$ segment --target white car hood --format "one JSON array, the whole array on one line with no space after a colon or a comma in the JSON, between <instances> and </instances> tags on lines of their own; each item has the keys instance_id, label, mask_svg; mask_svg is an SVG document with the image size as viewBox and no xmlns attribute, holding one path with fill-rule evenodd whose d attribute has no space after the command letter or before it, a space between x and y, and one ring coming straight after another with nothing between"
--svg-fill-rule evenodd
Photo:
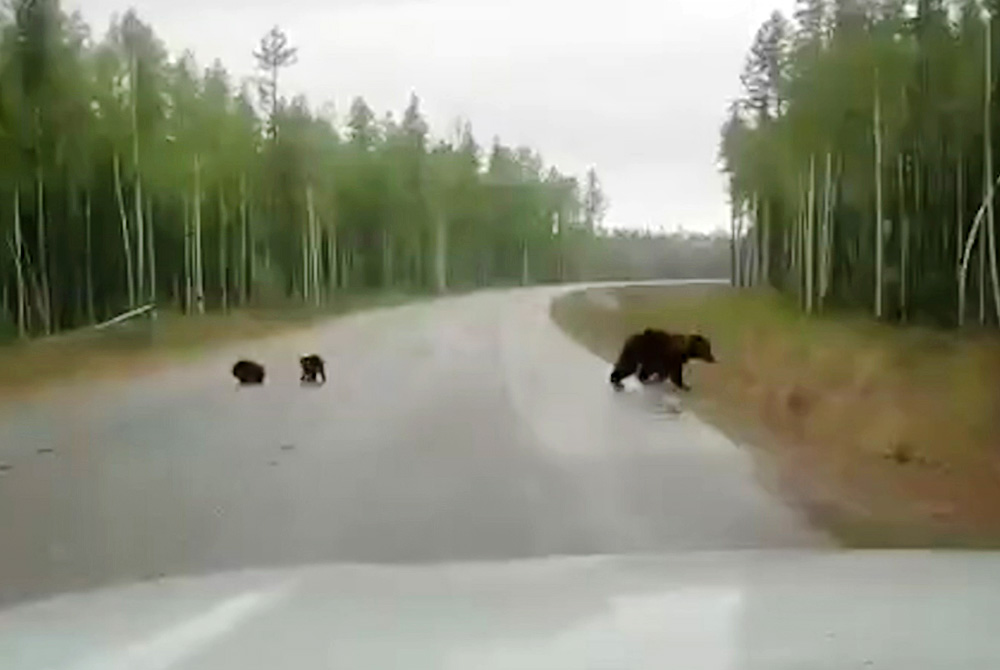
<instances>
[{"instance_id":1,"label":"white car hood","mask_svg":"<svg viewBox=\"0 0 1000 670\"><path fill-rule=\"evenodd\" d=\"M221 574L207 577L168 579L87 593L72 594L0 611L0 665L4 670L293 669L329 668L543 669L618 668L695 669L870 668L1000 668L1000 554L964 552L743 552L643 557L555 558L520 562L415 566L324 566Z\"/></svg>"}]
</instances>

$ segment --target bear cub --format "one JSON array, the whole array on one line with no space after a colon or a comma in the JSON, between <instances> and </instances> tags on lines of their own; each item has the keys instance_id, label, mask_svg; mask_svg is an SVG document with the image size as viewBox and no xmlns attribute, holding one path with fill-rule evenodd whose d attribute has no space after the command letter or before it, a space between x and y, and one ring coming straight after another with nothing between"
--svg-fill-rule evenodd
<instances>
[{"instance_id":1,"label":"bear cub","mask_svg":"<svg viewBox=\"0 0 1000 670\"><path fill-rule=\"evenodd\" d=\"M319 377L325 385L326 380L325 367L325 362L319 355L313 354L311 355L305 355L300 357L301 374L300 381L314 384L318 382Z\"/></svg>"},{"instance_id":2,"label":"bear cub","mask_svg":"<svg viewBox=\"0 0 1000 670\"><path fill-rule=\"evenodd\" d=\"M241 385L258 385L263 383L265 375L265 370L263 366L255 362L246 360L240 360L232 367L232 373Z\"/></svg>"}]
</instances>

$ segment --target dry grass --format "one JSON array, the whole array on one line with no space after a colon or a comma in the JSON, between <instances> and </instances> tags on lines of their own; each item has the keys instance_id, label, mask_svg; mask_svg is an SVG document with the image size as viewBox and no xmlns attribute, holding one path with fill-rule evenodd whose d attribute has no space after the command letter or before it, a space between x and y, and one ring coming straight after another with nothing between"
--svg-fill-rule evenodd
<instances>
[{"instance_id":1,"label":"dry grass","mask_svg":"<svg viewBox=\"0 0 1000 670\"><path fill-rule=\"evenodd\" d=\"M228 342L264 337L299 328L336 315L363 308L399 304L414 297L398 294L346 296L334 304L320 309L297 307L234 311L226 314L213 313L200 316L185 316L172 312L160 312L154 323L144 318L100 331L86 329L50 338L0 346L0 401L24 397L58 383L81 377L92 379L134 375L167 365L181 357L196 354Z\"/></svg>"},{"instance_id":2,"label":"dry grass","mask_svg":"<svg viewBox=\"0 0 1000 670\"><path fill-rule=\"evenodd\" d=\"M969 337L917 329L884 326L862 317L838 316L806 318L775 294L738 292L722 287L696 286L670 288L637 286L614 290L595 288L606 296L571 294L553 304L553 315L560 324L599 355L612 361L625 335L651 325L678 331L699 330L711 337L720 365L691 365L691 377L700 411L736 436L762 446L776 457L768 460L782 487L847 544L865 546L1000 546L1000 344L995 337Z\"/></svg>"}]
</instances>

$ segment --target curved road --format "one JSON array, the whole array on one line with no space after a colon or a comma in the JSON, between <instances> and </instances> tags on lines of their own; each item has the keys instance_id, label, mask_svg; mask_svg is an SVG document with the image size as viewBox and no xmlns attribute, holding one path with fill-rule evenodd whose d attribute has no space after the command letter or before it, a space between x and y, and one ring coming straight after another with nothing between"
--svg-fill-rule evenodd
<instances>
[{"instance_id":1,"label":"curved road","mask_svg":"<svg viewBox=\"0 0 1000 670\"><path fill-rule=\"evenodd\" d=\"M0 409L0 461L11 467L0 474L0 606L51 593L172 574L197 573L248 566L326 562L415 562L519 558L552 555L823 545L825 538L757 484L748 455L686 410L675 416L658 410L650 391L614 394L606 381L608 366L568 339L548 318L549 301L566 287L481 293L348 316L295 335L244 343L133 381L63 388L30 402ZM326 356L331 382L320 388L299 387L296 355L313 350ZM262 388L235 388L228 368L243 354L268 365L269 382Z\"/></svg>"}]
</instances>

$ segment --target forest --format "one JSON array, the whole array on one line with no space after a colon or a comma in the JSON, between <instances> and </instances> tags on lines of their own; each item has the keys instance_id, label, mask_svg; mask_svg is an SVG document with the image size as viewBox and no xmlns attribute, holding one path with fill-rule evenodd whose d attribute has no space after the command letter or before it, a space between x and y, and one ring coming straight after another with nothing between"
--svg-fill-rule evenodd
<instances>
[{"instance_id":1,"label":"forest","mask_svg":"<svg viewBox=\"0 0 1000 670\"><path fill-rule=\"evenodd\" d=\"M730 237L722 231L711 234L688 232L657 232L629 229L607 230L599 228L589 241L583 254L582 273L585 279L598 281L676 279L729 279L732 259Z\"/></svg>"},{"instance_id":2,"label":"forest","mask_svg":"<svg viewBox=\"0 0 1000 670\"><path fill-rule=\"evenodd\" d=\"M322 305L342 292L385 289L436 292L492 285L568 280L580 277L582 258L608 206L593 168L580 181L546 164L535 150L501 144L480 145L467 121L457 120L443 138L433 138L415 94L400 115L376 112L359 96L338 122L328 104L314 109L304 97L284 95L280 74L297 61L297 49L277 26L249 47L257 64L256 76L237 82L218 61L203 69L189 52L173 57L151 28L131 9L114 20L99 39L79 15L64 13L57 0L13 0L0 12L0 339L37 337L93 324L139 306L154 304L195 314L254 305L296 304Z\"/></svg>"},{"instance_id":3,"label":"forest","mask_svg":"<svg viewBox=\"0 0 1000 670\"><path fill-rule=\"evenodd\" d=\"M733 281L740 285L767 284L795 296L804 312L834 307L861 309L889 322L918 322L945 327L978 324L994 327L1000 324L1000 299L995 202L998 105L995 97L998 45L997 0L798 0L791 19L776 11L758 29L741 75L742 95L732 103L721 133L720 160L729 182L734 246Z\"/></svg>"}]
</instances>

